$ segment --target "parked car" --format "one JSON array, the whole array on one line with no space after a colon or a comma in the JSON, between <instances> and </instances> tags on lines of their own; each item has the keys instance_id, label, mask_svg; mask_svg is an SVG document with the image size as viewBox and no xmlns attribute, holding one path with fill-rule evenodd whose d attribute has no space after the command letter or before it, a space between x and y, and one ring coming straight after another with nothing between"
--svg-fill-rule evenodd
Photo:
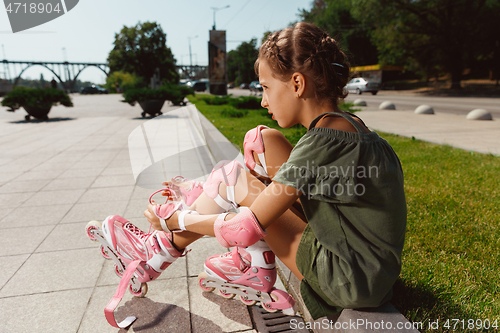
<instances>
[{"instance_id":1,"label":"parked car","mask_svg":"<svg viewBox=\"0 0 500 333\"><path fill-rule=\"evenodd\" d=\"M233 89L234 88L234 84L232 83L228 83L227 86L228 89Z\"/></svg>"},{"instance_id":2,"label":"parked car","mask_svg":"<svg viewBox=\"0 0 500 333\"><path fill-rule=\"evenodd\" d=\"M380 84L372 80L365 78L360 77L358 78L354 78L350 81L348 82L346 86L346 90L350 92L354 92L357 94L361 94L364 92L371 92L373 96L374 95L378 94L377 93L380 89Z\"/></svg>"},{"instance_id":3,"label":"parked car","mask_svg":"<svg viewBox=\"0 0 500 333\"><path fill-rule=\"evenodd\" d=\"M240 84L239 88L242 89L249 89L249 84L245 83L241 83L243 84Z\"/></svg>"},{"instance_id":4,"label":"parked car","mask_svg":"<svg viewBox=\"0 0 500 333\"><path fill-rule=\"evenodd\" d=\"M207 87L208 83L209 82L205 81L201 80L202 81L198 81L194 80L196 81L191 81L187 83L187 86L191 87L194 91L205 91L209 89Z\"/></svg>"},{"instance_id":5,"label":"parked car","mask_svg":"<svg viewBox=\"0 0 500 333\"><path fill-rule=\"evenodd\" d=\"M92 86L88 86L81 88L80 93L81 94L108 94L108 90L98 85L90 85Z\"/></svg>"},{"instance_id":6,"label":"parked car","mask_svg":"<svg viewBox=\"0 0 500 333\"><path fill-rule=\"evenodd\" d=\"M259 81L252 81L249 86L250 91L256 93L264 91Z\"/></svg>"}]
</instances>

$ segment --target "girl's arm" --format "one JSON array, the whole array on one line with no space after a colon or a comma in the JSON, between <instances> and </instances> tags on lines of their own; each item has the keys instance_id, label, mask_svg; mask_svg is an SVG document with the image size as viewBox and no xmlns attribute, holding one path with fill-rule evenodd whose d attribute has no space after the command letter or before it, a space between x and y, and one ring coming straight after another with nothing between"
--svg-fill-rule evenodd
<instances>
[{"instance_id":1,"label":"girl's arm","mask_svg":"<svg viewBox=\"0 0 500 333\"><path fill-rule=\"evenodd\" d=\"M273 182L267 187L266 187L254 201L250 207L251 211L253 212L263 229L265 229L277 219L299 199L301 192L295 188L275 182Z\"/></svg>"},{"instance_id":2,"label":"girl's arm","mask_svg":"<svg viewBox=\"0 0 500 333\"><path fill-rule=\"evenodd\" d=\"M250 207L263 229L265 229L275 221L280 216L295 203L300 196L301 192L292 187L284 185L279 183L273 182L259 194ZM184 221L186 230L199 234L214 236L214 223L219 214L209 215L202 215L186 214ZM144 214L155 229L162 230L161 224L159 220L153 212L153 206L149 205L147 210ZM175 212L167 222L168 227L172 230L179 230L178 217L179 212ZM235 214L228 214L227 219L232 218Z\"/></svg>"}]
</instances>

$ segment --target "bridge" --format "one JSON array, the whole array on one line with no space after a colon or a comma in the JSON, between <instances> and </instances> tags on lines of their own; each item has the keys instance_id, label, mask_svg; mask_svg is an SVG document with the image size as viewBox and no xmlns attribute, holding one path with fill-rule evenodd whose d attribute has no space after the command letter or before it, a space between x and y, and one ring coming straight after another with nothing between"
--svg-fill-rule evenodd
<instances>
[{"instance_id":1,"label":"bridge","mask_svg":"<svg viewBox=\"0 0 500 333\"><path fill-rule=\"evenodd\" d=\"M27 61L12 61L4 59L2 62L4 67L4 75L7 80L13 80L13 86L17 85L22 74L29 68L33 66L42 66L52 72L57 79L67 91L74 91L76 80L83 70L90 67L95 67L99 69L107 76L109 76L109 64L103 63L67 62ZM197 79L208 76L207 70L207 66L201 66L195 65L191 66L185 65L178 65L177 68L178 72L184 74L185 77L193 78Z\"/></svg>"},{"instance_id":2,"label":"bridge","mask_svg":"<svg viewBox=\"0 0 500 333\"><path fill-rule=\"evenodd\" d=\"M91 63L69 62L68 61L62 62L31 61L10 61L5 59L2 61L6 78L10 80L10 79L15 77L13 84L13 86L16 86L23 73L29 68L33 66L42 66L52 72L57 79L67 91L74 91L76 80L83 70L90 67L96 67L102 71L108 76L109 74L109 66L104 63ZM14 74L11 76L11 69ZM65 81L63 78L64 75Z\"/></svg>"}]
</instances>

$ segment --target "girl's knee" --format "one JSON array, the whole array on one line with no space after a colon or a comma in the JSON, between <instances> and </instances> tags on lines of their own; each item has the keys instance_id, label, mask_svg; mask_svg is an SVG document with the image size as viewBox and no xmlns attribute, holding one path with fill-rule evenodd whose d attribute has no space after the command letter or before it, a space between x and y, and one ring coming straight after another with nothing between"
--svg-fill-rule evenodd
<instances>
[{"instance_id":1,"label":"girl's knee","mask_svg":"<svg viewBox=\"0 0 500 333\"><path fill-rule=\"evenodd\" d=\"M279 130L271 128L266 128L261 131L262 138L264 145L265 148L266 144L271 144L278 141L280 142L284 141L288 142L288 141L285 137Z\"/></svg>"},{"instance_id":2,"label":"girl's knee","mask_svg":"<svg viewBox=\"0 0 500 333\"><path fill-rule=\"evenodd\" d=\"M293 147L281 132L275 129L272 129L262 125L260 125L246 133L244 141L244 146L245 164L252 173L258 177L263 177L263 181L267 183L275 174L279 168L288 158Z\"/></svg>"}]
</instances>

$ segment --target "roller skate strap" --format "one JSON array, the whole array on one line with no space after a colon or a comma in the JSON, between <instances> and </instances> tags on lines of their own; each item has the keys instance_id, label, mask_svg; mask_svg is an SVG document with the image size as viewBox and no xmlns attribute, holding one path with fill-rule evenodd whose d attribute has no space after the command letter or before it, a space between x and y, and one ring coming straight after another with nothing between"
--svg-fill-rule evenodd
<instances>
[{"instance_id":1,"label":"roller skate strap","mask_svg":"<svg viewBox=\"0 0 500 333\"><path fill-rule=\"evenodd\" d=\"M121 322L117 323L114 315L114 311L118 305L120 303L132 277L136 269L140 264L142 260L137 260L130 263L127 267L125 271L115 294L110 301L104 310L106 319L111 326L118 328L126 328L132 324L137 318L133 316L129 316Z\"/></svg>"},{"instance_id":2,"label":"roller skate strap","mask_svg":"<svg viewBox=\"0 0 500 333\"><path fill-rule=\"evenodd\" d=\"M235 160L230 161L228 160L224 160L217 163L214 167L212 172L203 186L204 193L215 201L220 207L226 211L229 211L238 207L235 196L235 187L240 171L244 169L242 164ZM226 185L227 195L227 200L220 196L219 191L219 186L222 182Z\"/></svg>"},{"instance_id":3,"label":"roller skate strap","mask_svg":"<svg viewBox=\"0 0 500 333\"><path fill-rule=\"evenodd\" d=\"M178 176L171 179L173 188L177 187L181 194L183 200L188 207L192 205L197 198L203 193L203 183L201 182L187 179L181 176ZM188 189L179 185L179 184L183 183L189 183L190 185Z\"/></svg>"},{"instance_id":4,"label":"roller skate strap","mask_svg":"<svg viewBox=\"0 0 500 333\"><path fill-rule=\"evenodd\" d=\"M164 202L166 203L168 202L168 198L173 197L173 198L177 198L177 194L176 196L175 192L168 188L165 188L158 190L151 194L149 198L149 203L152 204L153 204L152 200L154 195L160 192L168 192L169 194L166 201Z\"/></svg>"}]
</instances>

